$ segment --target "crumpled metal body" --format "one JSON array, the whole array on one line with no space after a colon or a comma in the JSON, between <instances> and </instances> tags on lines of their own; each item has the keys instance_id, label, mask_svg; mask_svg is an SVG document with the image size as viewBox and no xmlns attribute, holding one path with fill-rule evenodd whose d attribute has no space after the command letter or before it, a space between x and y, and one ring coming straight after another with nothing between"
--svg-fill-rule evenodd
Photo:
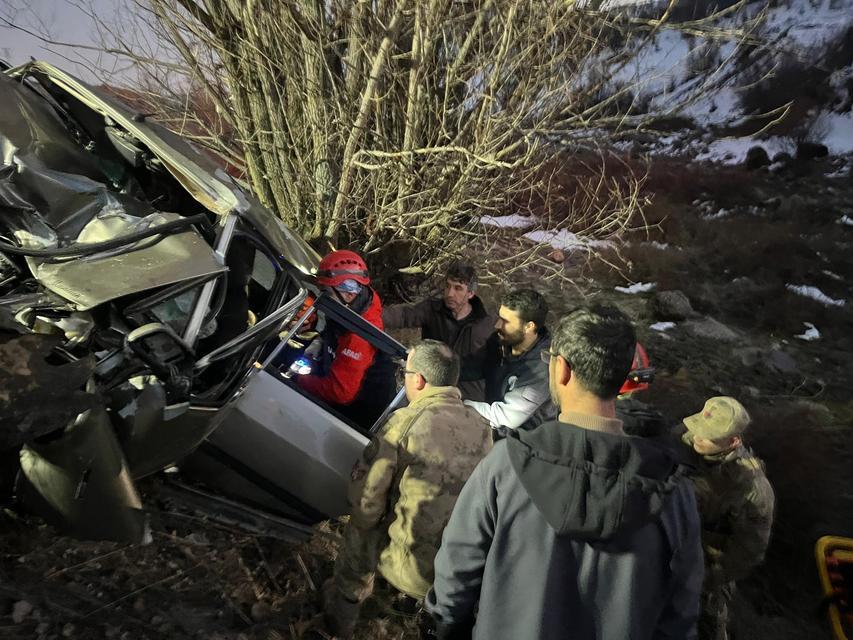
<instances>
[{"instance_id":1,"label":"crumpled metal body","mask_svg":"<svg viewBox=\"0 0 853 640\"><path fill-rule=\"evenodd\" d=\"M134 480L164 467L190 452L212 431L215 409L190 404L196 345L183 343L179 334L193 312L203 321L200 337L205 339L218 327L214 304L196 304L202 286L235 271L211 231L189 226L126 244L110 243L115 239L191 217L222 227L227 218L260 239L263 252L310 275L320 261L315 251L224 173L215 160L179 136L133 112L109 93L93 88L47 63L33 62L0 73L0 309L0 451L20 448L21 473L16 495L27 506L67 532L83 538L145 541L147 521ZM157 330L134 342L131 336L149 325ZM53 249L76 252L71 257L46 254ZM211 376L205 383L218 390L222 381ZM84 250L95 243L108 243L97 252Z\"/></svg>"}]
</instances>

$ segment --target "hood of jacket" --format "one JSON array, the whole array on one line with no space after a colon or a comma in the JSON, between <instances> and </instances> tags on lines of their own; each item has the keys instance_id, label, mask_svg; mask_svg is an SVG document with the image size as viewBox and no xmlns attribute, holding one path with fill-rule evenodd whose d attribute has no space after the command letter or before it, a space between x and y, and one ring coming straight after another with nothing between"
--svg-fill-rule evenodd
<instances>
[{"instance_id":1,"label":"hood of jacket","mask_svg":"<svg viewBox=\"0 0 853 640\"><path fill-rule=\"evenodd\" d=\"M507 449L512 467L529 496L548 523L559 534L586 541L607 540L642 527L659 514L667 497L684 478L687 470L676 462L665 450L643 439L592 430L556 421L549 421L530 431L517 430L507 435Z\"/></svg>"}]
</instances>

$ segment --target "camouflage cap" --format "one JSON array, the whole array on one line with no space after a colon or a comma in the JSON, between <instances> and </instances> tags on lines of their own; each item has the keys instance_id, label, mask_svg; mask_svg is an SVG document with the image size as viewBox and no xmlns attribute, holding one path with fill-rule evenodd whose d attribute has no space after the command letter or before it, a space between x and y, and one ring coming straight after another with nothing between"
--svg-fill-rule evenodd
<instances>
[{"instance_id":1,"label":"camouflage cap","mask_svg":"<svg viewBox=\"0 0 853 640\"><path fill-rule=\"evenodd\" d=\"M741 403L731 397L712 397L706 401L702 412L686 417L683 421L689 432L696 437L713 440L740 435L745 431L751 420L749 415Z\"/></svg>"}]
</instances>

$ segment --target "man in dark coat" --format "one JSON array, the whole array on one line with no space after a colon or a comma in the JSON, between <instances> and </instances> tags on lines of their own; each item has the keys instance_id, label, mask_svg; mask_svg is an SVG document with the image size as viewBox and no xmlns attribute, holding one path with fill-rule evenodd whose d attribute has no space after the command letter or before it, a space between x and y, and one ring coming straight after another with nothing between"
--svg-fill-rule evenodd
<instances>
[{"instance_id":1,"label":"man in dark coat","mask_svg":"<svg viewBox=\"0 0 853 640\"><path fill-rule=\"evenodd\" d=\"M473 266L460 262L453 262L447 269L442 297L428 298L416 304L401 304L385 307L382 316L385 329L420 328L422 339L438 340L450 346L463 362L482 347L494 330L494 317L488 313L477 294L477 275ZM482 400L484 396L484 383L480 380L466 380L463 376L458 386L464 399Z\"/></svg>"},{"instance_id":2,"label":"man in dark coat","mask_svg":"<svg viewBox=\"0 0 853 640\"><path fill-rule=\"evenodd\" d=\"M703 570L700 524L693 490L685 469L649 440L626 436L616 415L615 398L629 370L635 347L635 333L626 316L611 307L578 308L563 318L554 333L548 356L550 390L560 416L531 430L515 429L477 466L458 498L435 559L435 581L425 603L436 623L436 637L484 639L511 638L563 639L568 637L610 640L666 638L695 639Z\"/></svg>"}]
</instances>

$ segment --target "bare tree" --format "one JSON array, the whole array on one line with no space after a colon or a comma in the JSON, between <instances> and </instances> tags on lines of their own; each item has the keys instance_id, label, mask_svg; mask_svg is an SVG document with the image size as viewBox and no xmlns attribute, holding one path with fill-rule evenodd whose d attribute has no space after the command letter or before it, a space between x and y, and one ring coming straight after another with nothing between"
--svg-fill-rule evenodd
<instances>
[{"instance_id":1,"label":"bare tree","mask_svg":"<svg viewBox=\"0 0 853 640\"><path fill-rule=\"evenodd\" d=\"M496 272L527 264L533 247L511 242L480 224L480 217L522 211L536 214L536 224L548 228L570 228L582 235L609 237L623 230L642 213L641 181L635 166L607 159L612 132L648 121L637 109L638 93L625 86L615 89L607 82L665 25L675 0L654 19L630 18L570 2L525 0L136 0L136 15L146 28L122 29L90 12L115 50L137 63L152 110L173 128L212 149L247 178L258 197L290 225L316 244L349 244L375 254L395 245L426 269L474 244L496 249ZM711 20L686 23L683 28L697 35Z\"/></svg>"}]
</instances>

